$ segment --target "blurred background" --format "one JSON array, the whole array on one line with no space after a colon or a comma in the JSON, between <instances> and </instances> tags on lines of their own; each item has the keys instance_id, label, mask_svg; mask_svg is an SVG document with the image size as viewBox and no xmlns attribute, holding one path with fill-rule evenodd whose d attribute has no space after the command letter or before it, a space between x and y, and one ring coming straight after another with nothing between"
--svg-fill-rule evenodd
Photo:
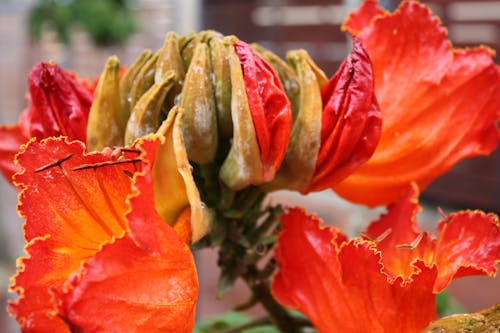
<instances>
[{"instance_id":1,"label":"blurred background","mask_svg":"<svg viewBox=\"0 0 500 333\"><path fill-rule=\"evenodd\" d=\"M347 13L357 8L361 1L355 0L146 0L0 0L0 123L15 123L26 104L24 97L27 90L27 76L33 65L41 60L54 60L63 67L76 72L81 77L94 78L98 76L108 56L115 53L124 65L130 65L144 48L158 49L162 45L165 34L171 30L181 33L211 28L226 34L234 34L248 42L257 42L283 56L288 49L305 48L328 76L332 75L350 48L350 40L339 28ZM467 207L479 208L500 213L500 149L490 156L467 160L433 183L422 195L427 214L419 217L420 221L434 223L439 220L435 206L439 203L447 212ZM448 28L450 38L456 46L486 44L500 52L500 0L433 0L425 1ZM15 258L23 254L22 223L16 214L17 192L1 178L0 183L0 307L4 309L6 302L8 279L15 272ZM317 211L319 216L353 231L360 221L369 221L377 216L381 210L371 210L346 203L331 193L325 192L303 198L289 193L279 193L272 200L294 204L306 202L310 211ZM202 292L198 311L200 316L229 309L235 300L242 300L241 294L247 292L241 286L221 301L214 300L217 277L216 254L211 251L203 251L197 254ZM451 284L450 293L470 311L475 311L500 301L500 279L481 278L463 278ZM10 333L18 331L17 325L0 309L0 332ZM379 1L388 9L395 9L400 1Z\"/></svg>"}]
</instances>

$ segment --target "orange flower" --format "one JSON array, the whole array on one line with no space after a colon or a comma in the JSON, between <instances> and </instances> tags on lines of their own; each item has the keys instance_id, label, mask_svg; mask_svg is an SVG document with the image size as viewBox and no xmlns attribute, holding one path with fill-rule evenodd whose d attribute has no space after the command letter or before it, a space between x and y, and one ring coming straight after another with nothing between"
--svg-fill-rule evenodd
<instances>
[{"instance_id":1,"label":"orange flower","mask_svg":"<svg viewBox=\"0 0 500 333\"><path fill-rule=\"evenodd\" d=\"M18 261L18 272L10 289L18 293L18 299L9 304L8 310L18 321L23 332L70 332L74 331L97 332L190 332L193 327L198 284L193 258L188 247L159 216L154 209L151 169L160 140L156 138L140 140L137 147L121 154L99 153L86 154L82 143L50 138L40 142L32 140L18 156L18 162L23 172L15 176L15 184L21 188L19 211L26 219L25 227L26 251L29 256ZM133 179L128 176L135 172Z\"/></svg>"},{"instance_id":2,"label":"orange flower","mask_svg":"<svg viewBox=\"0 0 500 333\"><path fill-rule=\"evenodd\" d=\"M356 238L349 241L335 228L321 226L320 220L313 216L307 216L300 209L292 209L282 218L283 229L280 235L276 255L280 270L273 282L272 288L275 298L284 305L297 309L308 316L319 332L408 332L421 332L436 316L435 295L444 289L452 278L475 274L486 274L492 276L496 273L496 264L500 259L500 229L497 216L476 211L464 211L448 215L439 223L437 233L428 234L421 231L416 224L416 214L419 209L417 201L418 191L414 186L409 194L399 202L388 207L388 213L369 226L366 233L368 238Z\"/></svg>"},{"instance_id":3,"label":"orange flower","mask_svg":"<svg viewBox=\"0 0 500 333\"><path fill-rule=\"evenodd\" d=\"M409 183L417 182L420 188L424 188L434 179L447 171L460 160L472 156L488 154L494 150L499 139L499 133L496 123L500 115L500 69L492 60L493 51L485 47L470 49L453 49L451 44L446 38L446 29L441 26L438 18L432 16L430 10L418 2L406 1L392 14L377 7L376 1L368 0L358 11L347 18L343 28L358 37L373 63L375 82L375 92L382 112L383 122L381 139L371 159L343 182L332 189L350 201L372 205L386 204L395 201L404 194Z\"/></svg>"},{"instance_id":4,"label":"orange flower","mask_svg":"<svg viewBox=\"0 0 500 333\"><path fill-rule=\"evenodd\" d=\"M369 57L360 42L354 37L352 50L335 74L328 80L322 71L317 67L304 50L292 51L288 53L287 58L290 65L290 71L295 72L300 86L300 94L294 98L296 102L296 108L290 140L283 164L274 181L265 187L270 190L283 189L297 190L304 194L330 188L343 180L368 160L374 152L380 137L382 119L374 92L373 70Z\"/></svg>"},{"instance_id":5,"label":"orange flower","mask_svg":"<svg viewBox=\"0 0 500 333\"><path fill-rule=\"evenodd\" d=\"M63 70L55 64L43 62L35 65L29 77L28 107L21 116L18 124L10 127L0 125L0 170L10 182L13 174L19 170L14 164L14 157L21 145L27 142L29 138L34 137L41 139L53 136L65 135L71 139L80 140L85 142L87 121L90 108L93 98L91 89L86 82L78 80L74 74Z\"/></svg>"}]
</instances>

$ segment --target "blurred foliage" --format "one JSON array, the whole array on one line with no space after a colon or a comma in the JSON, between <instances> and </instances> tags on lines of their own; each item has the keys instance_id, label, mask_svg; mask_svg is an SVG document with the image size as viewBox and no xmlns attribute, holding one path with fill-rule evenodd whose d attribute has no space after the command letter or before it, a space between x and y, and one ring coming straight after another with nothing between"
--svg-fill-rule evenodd
<instances>
[{"instance_id":1,"label":"blurred foliage","mask_svg":"<svg viewBox=\"0 0 500 333\"><path fill-rule=\"evenodd\" d=\"M437 295L436 300L436 304L438 315L439 317L448 316L453 314L466 312L465 308L458 302L454 299L445 291L444 291Z\"/></svg>"},{"instance_id":2,"label":"blurred foliage","mask_svg":"<svg viewBox=\"0 0 500 333\"><path fill-rule=\"evenodd\" d=\"M225 313L208 317L200 321L194 328L193 333L222 333L236 331L240 333L280 333L277 329L270 324L260 323L259 320L252 322L252 317L249 316L240 312L230 311Z\"/></svg>"},{"instance_id":3,"label":"blurred foliage","mask_svg":"<svg viewBox=\"0 0 500 333\"><path fill-rule=\"evenodd\" d=\"M29 20L29 28L30 34L33 40L39 40L42 36L45 26L48 25L55 30L60 40L65 44L69 44L71 30L74 26L78 26L86 30L97 46L104 46L114 44L120 44L126 41L137 29L137 25L130 7L130 1L124 0L39 0L30 11Z\"/></svg>"}]
</instances>

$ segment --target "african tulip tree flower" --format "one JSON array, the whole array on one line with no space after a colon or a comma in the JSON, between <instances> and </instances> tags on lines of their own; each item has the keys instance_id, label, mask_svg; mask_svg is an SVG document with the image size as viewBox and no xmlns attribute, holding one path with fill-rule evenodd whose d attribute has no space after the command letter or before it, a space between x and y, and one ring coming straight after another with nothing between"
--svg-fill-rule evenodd
<instances>
[{"instance_id":1,"label":"african tulip tree flower","mask_svg":"<svg viewBox=\"0 0 500 333\"><path fill-rule=\"evenodd\" d=\"M23 332L97 332L190 332L193 327L198 284L193 258L187 245L157 214L154 207L151 169L160 138L141 140L134 149L128 149L120 159L111 154L95 153L87 154L81 142L50 138L40 142L32 140L16 158L23 171L15 176L15 184L21 188L19 211L26 219L24 230L27 243L26 250L29 256L18 261L18 273L13 279L12 290L18 293L18 299L9 304L9 310L19 323Z\"/></svg>"},{"instance_id":2,"label":"african tulip tree flower","mask_svg":"<svg viewBox=\"0 0 500 333\"><path fill-rule=\"evenodd\" d=\"M18 170L14 163L14 157L21 145L25 143L32 137L36 137L40 140L52 136L66 135L71 139L85 141L88 116L91 104L93 99L91 90L86 82L78 80L75 75L62 69L54 63L42 62L34 66L29 76L28 108L22 114L18 124L9 127L5 126L0 126L0 169L9 182L13 174Z\"/></svg>"},{"instance_id":3,"label":"african tulip tree flower","mask_svg":"<svg viewBox=\"0 0 500 333\"><path fill-rule=\"evenodd\" d=\"M334 228L321 226L321 221L313 216L307 216L301 209L292 209L282 217L282 229L275 254L279 267L279 273L275 276L272 287L274 296L282 304L296 309L307 315L319 332L395 332L421 332L436 316L435 295L443 290L453 278L476 274L495 275L496 265L500 260L500 228L497 216L477 211L465 211L449 214L439 223L437 231L429 234L421 231L416 223L416 214L419 209L417 201L418 192L414 186L404 198L388 207L388 213L368 227L364 238L357 237L349 241L340 231Z\"/></svg>"},{"instance_id":4,"label":"african tulip tree flower","mask_svg":"<svg viewBox=\"0 0 500 333\"><path fill-rule=\"evenodd\" d=\"M348 200L369 205L388 204L404 194L409 183L416 181L421 189L427 186L432 180L446 172L459 161L467 157L488 154L494 150L499 140L499 131L496 124L500 116L500 69L492 60L493 51L485 47L466 49L454 49L446 37L446 30L424 5L411 1L406 1L392 14L377 7L376 1L368 0L359 10L348 17L344 25L345 29L359 38L373 63L375 82L375 92L382 112L383 122L381 139L371 159L341 183L333 187L336 192Z\"/></svg>"},{"instance_id":5,"label":"african tulip tree flower","mask_svg":"<svg viewBox=\"0 0 500 333\"><path fill-rule=\"evenodd\" d=\"M293 126L287 153L275 180L266 188L273 189L287 188L305 193L327 189L341 181L368 160L373 153L380 137L382 118L374 93L373 70L369 57L358 40L353 38L353 48L336 73L328 81L322 71L317 67L304 50L290 51L287 55L290 68L288 72L295 72L300 88L298 96L290 98L296 102Z\"/></svg>"}]
</instances>

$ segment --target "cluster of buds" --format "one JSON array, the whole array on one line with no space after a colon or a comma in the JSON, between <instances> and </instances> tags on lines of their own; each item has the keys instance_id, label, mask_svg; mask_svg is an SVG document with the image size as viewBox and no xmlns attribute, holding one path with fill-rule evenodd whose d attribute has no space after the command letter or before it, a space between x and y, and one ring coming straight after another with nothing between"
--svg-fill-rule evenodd
<instances>
[{"instance_id":1,"label":"cluster of buds","mask_svg":"<svg viewBox=\"0 0 500 333\"><path fill-rule=\"evenodd\" d=\"M167 34L163 47L155 53L146 49L121 76L119 60L114 56L109 59L99 80L90 112L87 130L87 148L91 151L109 147L130 145L138 138L154 133L161 134L164 138L154 167L156 207L163 218L175 228L179 220L190 222L188 239L194 242L200 239L209 229L213 206L221 199L218 193L239 191L251 187L258 187L266 192L281 189L297 190L304 193L330 188L347 176L371 156L379 139L381 127L381 116L374 96L373 77L370 59L356 40L352 52L336 74L329 80L304 50L289 51L286 61L257 45L249 45L233 36L224 36L212 30L180 36L172 32ZM215 184L209 191L202 188Z\"/></svg>"}]
</instances>

